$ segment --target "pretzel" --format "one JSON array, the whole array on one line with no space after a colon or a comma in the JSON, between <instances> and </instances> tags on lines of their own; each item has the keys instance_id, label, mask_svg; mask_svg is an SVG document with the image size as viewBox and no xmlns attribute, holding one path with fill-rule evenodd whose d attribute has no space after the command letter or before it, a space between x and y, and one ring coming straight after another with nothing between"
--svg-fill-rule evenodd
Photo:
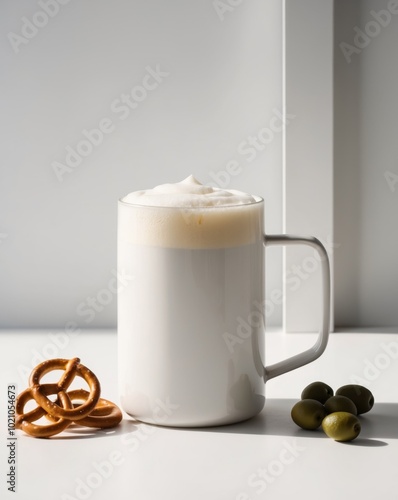
<instances>
[{"instance_id":1,"label":"pretzel","mask_svg":"<svg viewBox=\"0 0 398 500\"><path fill-rule=\"evenodd\" d=\"M115 426L122 420L122 414L120 409L110 401L100 398L95 408L88 416L78 420L78 424L89 427L104 428L110 428ZM71 401L83 399L88 397L89 393L83 389L76 389L78 390L71 391L67 393Z\"/></svg>"},{"instance_id":2,"label":"pretzel","mask_svg":"<svg viewBox=\"0 0 398 500\"><path fill-rule=\"evenodd\" d=\"M16 404L16 428L21 429L30 435L36 437L48 437L60 433L72 424L83 425L87 427L108 428L118 425L123 418L120 410L114 403L100 397L100 384L94 373L80 363L79 357L70 359L54 359L45 361L37 366L32 372L29 380L30 386L17 397ZM40 384L40 380L47 372L63 368L64 372L58 383ZM83 378L89 386L90 392L83 389L67 390L76 376ZM25 405L31 400L35 400L39 406L24 414ZM40 425L32 423L45 416L52 424ZM51 401L47 396L56 395L55 401ZM74 401L80 401L79 405Z\"/></svg>"},{"instance_id":3,"label":"pretzel","mask_svg":"<svg viewBox=\"0 0 398 500\"><path fill-rule=\"evenodd\" d=\"M34 437L49 437L61 432L71 425L72 421L62 418L56 419L55 422L49 425L40 425L32 423L46 414L45 410L39 407L26 414L23 413L24 405L30 400L34 399L31 388L28 388L18 396L16 403L16 415L15 427L24 431L28 434ZM69 398L65 392L60 392L59 396L62 405L66 408L72 409L73 406Z\"/></svg>"},{"instance_id":4,"label":"pretzel","mask_svg":"<svg viewBox=\"0 0 398 500\"><path fill-rule=\"evenodd\" d=\"M77 420L86 416L95 408L100 396L100 384L96 376L87 368L80 364L79 358L74 358L70 360L64 359L54 359L46 361L40 364L32 371L29 382L31 387L33 396L37 403L50 415L61 418L73 419ZM84 404L72 409L67 409L49 400L46 396L50 394L58 394L65 391L70 385L76 375L83 377L90 387L90 396ZM50 371L63 368L65 372L57 384L51 384L51 392L47 392L46 386L49 384L40 385L40 378Z\"/></svg>"}]
</instances>

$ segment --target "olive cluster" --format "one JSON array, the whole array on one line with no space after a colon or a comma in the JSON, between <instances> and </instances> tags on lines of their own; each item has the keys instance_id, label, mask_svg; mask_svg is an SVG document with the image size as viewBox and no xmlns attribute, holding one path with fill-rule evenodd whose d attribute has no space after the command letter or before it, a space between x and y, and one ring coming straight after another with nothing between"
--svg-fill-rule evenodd
<instances>
[{"instance_id":1,"label":"olive cluster","mask_svg":"<svg viewBox=\"0 0 398 500\"><path fill-rule=\"evenodd\" d=\"M294 405L291 411L292 420L300 427L307 430L313 430L317 429L321 426L326 435L337 441L350 441L356 438L359 434L361 430L361 424L358 416L371 410L374 404L374 398L371 392L366 388L360 385L351 384L340 387L335 394L332 388L324 382L317 381L310 384L302 391L301 400Z\"/></svg>"}]
</instances>

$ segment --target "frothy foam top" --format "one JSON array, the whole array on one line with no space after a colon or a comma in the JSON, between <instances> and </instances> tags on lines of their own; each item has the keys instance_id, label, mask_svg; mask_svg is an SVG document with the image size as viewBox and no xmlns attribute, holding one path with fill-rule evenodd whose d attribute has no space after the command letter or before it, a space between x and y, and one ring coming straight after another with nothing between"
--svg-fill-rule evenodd
<instances>
[{"instance_id":1,"label":"frothy foam top","mask_svg":"<svg viewBox=\"0 0 398 500\"><path fill-rule=\"evenodd\" d=\"M119 205L118 228L118 239L122 249L125 244L132 245L145 245L169 248L199 249L208 248L224 248L250 244L263 239L263 210L262 203L257 203L262 199L240 191L232 190L228 191L203 185L192 176L183 181L175 184L164 184L148 190L133 192L124 197Z\"/></svg>"},{"instance_id":2,"label":"frothy foam top","mask_svg":"<svg viewBox=\"0 0 398 500\"><path fill-rule=\"evenodd\" d=\"M236 190L225 190L203 185L192 175L182 181L174 184L171 183L160 185L152 189L132 192L123 198L124 202L138 205L164 207L182 207L186 208L193 207L230 206L254 203L256 201L254 197L249 194Z\"/></svg>"}]
</instances>

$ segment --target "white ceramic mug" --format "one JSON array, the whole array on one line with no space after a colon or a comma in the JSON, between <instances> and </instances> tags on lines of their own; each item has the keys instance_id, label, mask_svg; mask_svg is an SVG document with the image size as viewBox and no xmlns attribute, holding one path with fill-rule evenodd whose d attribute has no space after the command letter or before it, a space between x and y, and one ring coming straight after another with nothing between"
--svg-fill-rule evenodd
<instances>
[{"instance_id":1,"label":"white ceramic mug","mask_svg":"<svg viewBox=\"0 0 398 500\"><path fill-rule=\"evenodd\" d=\"M120 400L123 409L136 420L169 426L210 426L234 423L253 417L263 409L265 401L265 381L311 362L322 354L328 342L330 306L330 274L328 257L325 248L316 238L264 234L263 224L264 200L255 196L252 203L233 206L187 208L142 206L119 200L118 215L118 274L130 277L119 284L118 303L118 358ZM264 247L270 245L289 245L298 243L313 246L320 253L323 273L323 311L321 328L316 344L309 350L265 368L264 304L265 300Z\"/></svg>"}]
</instances>

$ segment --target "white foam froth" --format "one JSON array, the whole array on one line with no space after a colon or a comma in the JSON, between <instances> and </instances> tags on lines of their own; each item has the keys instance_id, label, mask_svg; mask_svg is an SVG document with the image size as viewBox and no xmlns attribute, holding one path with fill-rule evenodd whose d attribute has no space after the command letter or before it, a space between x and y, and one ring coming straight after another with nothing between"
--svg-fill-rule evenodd
<instances>
[{"instance_id":1,"label":"white foam froth","mask_svg":"<svg viewBox=\"0 0 398 500\"><path fill-rule=\"evenodd\" d=\"M160 185L152 189L132 192L123 198L124 202L138 205L164 207L195 207L228 206L254 203L256 200L252 195L236 190L225 190L203 185L192 175L184 180L174 184L171 183Z\"/></svg>"},{"instance_id":2,"label":"white foam froth","mask_svg":"<svg viewBox=\"0 0 398 500\"><path fill-rule=\"evenodd\" d=\"M164 184L148 190L133 192L124 197L119 205L119 240L131 244L191 249L208 248L220 248L251 244L263 239L263 203L258 203L262 199L240 191L215 188L203 185L192 176L177 184Z\"/></svg>"}]
</instances>

